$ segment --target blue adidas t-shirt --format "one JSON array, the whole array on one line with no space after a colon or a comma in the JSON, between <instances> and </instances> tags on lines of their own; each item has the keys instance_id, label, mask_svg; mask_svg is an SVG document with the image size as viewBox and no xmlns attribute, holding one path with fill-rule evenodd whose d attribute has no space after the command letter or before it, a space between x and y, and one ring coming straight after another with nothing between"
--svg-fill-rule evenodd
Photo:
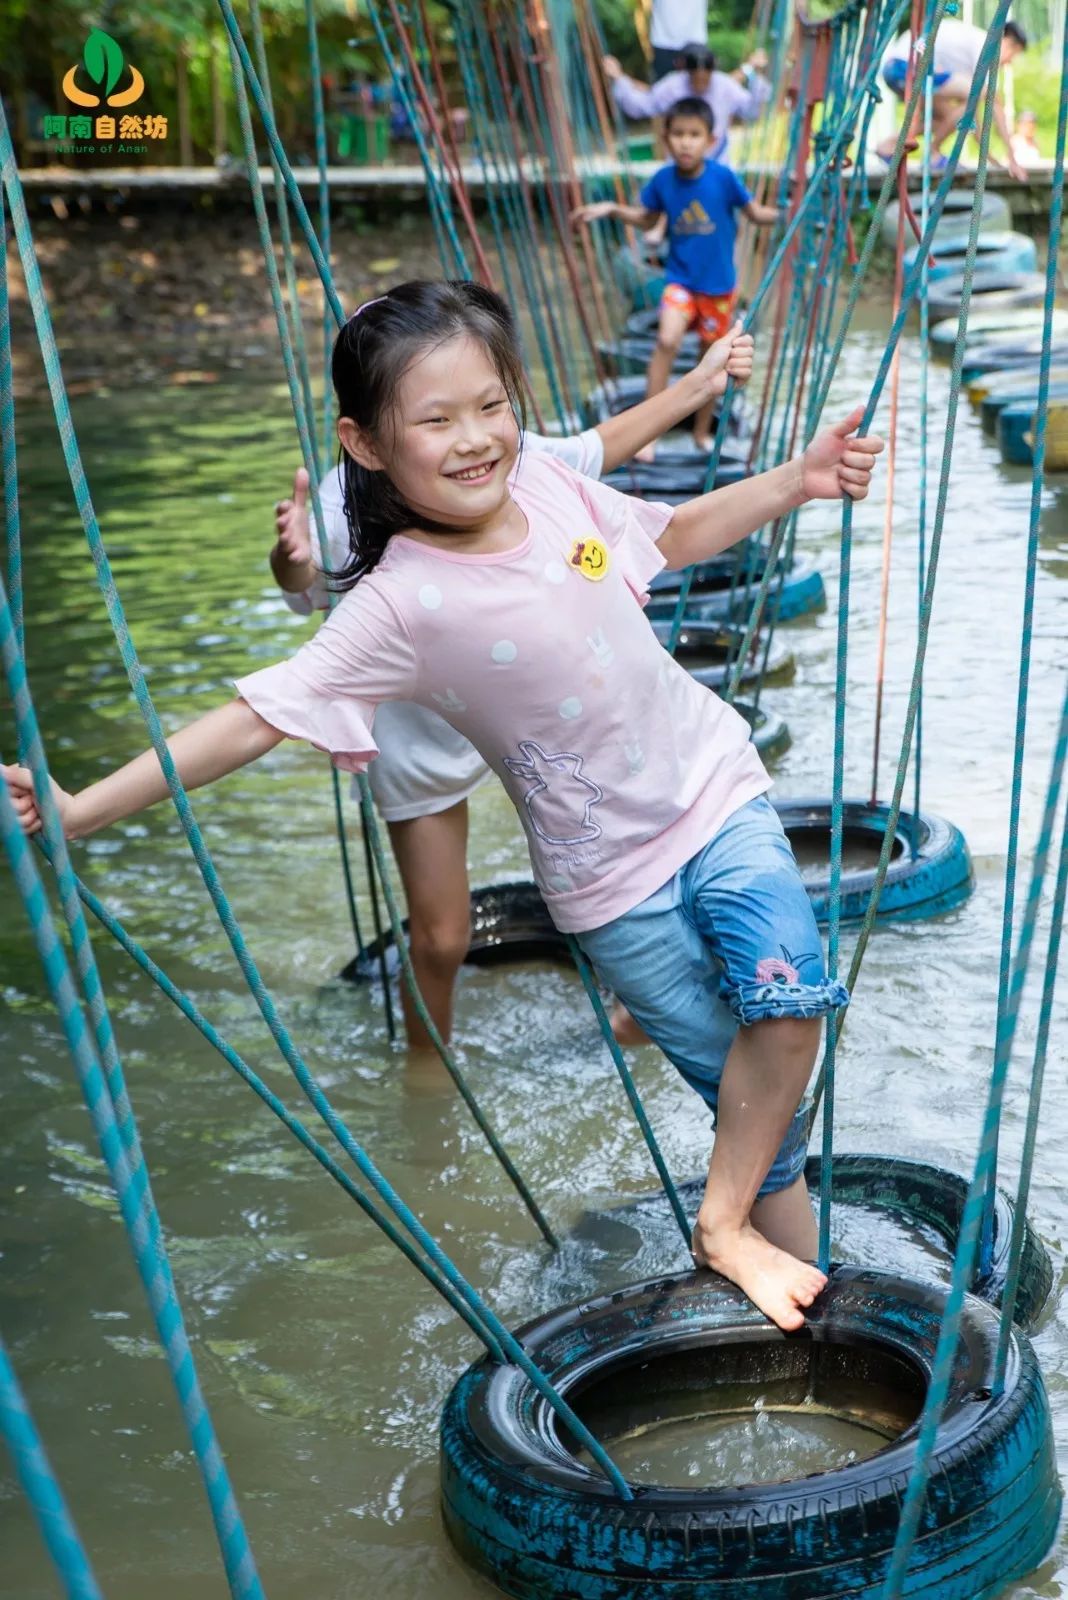
<instances>
[{"instance_id":1,"label":"blue adidas t-shirt","mask_svg":"<svg viewBox=\"0 0 1068 1600\"><path fill-rule=\"evenodd\" d=\"M748 204L752 198L731 167L707 159L700 175L691 179L680 175L673 163L662 167L641 190L640 202L647 210L666 213L668 220L669 253L665 269L665 280L702 294L719 295L733 291L736 281L734 251L737 227L736 211Z\"/></svg>"}]
</instances>

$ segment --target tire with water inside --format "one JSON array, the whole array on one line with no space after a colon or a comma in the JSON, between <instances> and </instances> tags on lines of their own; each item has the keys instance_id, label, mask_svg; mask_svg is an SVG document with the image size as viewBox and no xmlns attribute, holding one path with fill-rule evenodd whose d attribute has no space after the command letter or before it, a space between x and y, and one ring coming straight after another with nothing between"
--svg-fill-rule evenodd
<instances>
[{"instance_id":1,"label":"tire with water inside","mask_svg":"<svg viewBox=\"0 0 1068 1600\"><path fill-rule=\"evenodd\" d=\"M970 897L974 883L970 856L961 830L945 819L925 811L916 816L903 810L899 816L890 863L879 901L878 921L915 920L946 913ZM841 878L840 916L843 923L860 921L864 917L875 882L876 868L890 806L848 799L843 803L844 863ZM772 799L801 868L818 923L827 924L830 913L831 800L821 799L777 800Z\"/></svg>"},{"instance_id":2,"label":"tire with water inside","mask_svg":"<svg viewBox=\"0 0 1068 1600\"><path fill-rule=\"evenodd\" d=\"M448 1533L467 1561L518 1600L836 1600L844 1595L876 1600L887 1570L902 1502L914 1469L918 1416L929 1384L947 1290L869 1269L838 1267L798 1334L782 1335L732 1285L707 1271L654 1280L539 1317L518 1332L527 1352L608 1450L640 1428L644 1444L673 1419L748 1413L759 1396L763 1411L817 1409L865 1427L886 1441L869 1456L789 1482L674 1486L642 1481L628 1502L574 1450L555 1416L518 1369L482 1360L462 1375L445 1404L440 1432L442 1508ZM959 1347L906 1587L910 1600L974 1600L1035 1569L1055 1537L1060 1504L1048 1403L1035 1356L1025 1336L1013 1331L1004 1390L992 1396L999 1319L991 1306L968 1296L963 1309Z\"/></svg>"}]
</instances>

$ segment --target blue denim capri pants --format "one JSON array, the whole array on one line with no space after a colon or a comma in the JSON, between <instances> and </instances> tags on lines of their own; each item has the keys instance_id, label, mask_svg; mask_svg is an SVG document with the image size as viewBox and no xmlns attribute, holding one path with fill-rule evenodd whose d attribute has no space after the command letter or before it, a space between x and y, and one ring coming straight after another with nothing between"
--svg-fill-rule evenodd
<instances>
[{"instance_id":1,"label":"blue denim capri pants","mask_svg":"<svg viewBox=\"0 0 1068 1600\"><path fill-rule=\"evenodd\" d=\"M819 1017L848 1003L846 986L827 979L821 940L800 872L774 806L763 795L735 811L718 833L659 890L611 923L575 935L601 981L611 989L711 1110L714 1123L722 1069L738 1026L776 1017ZM763 1196L789 1187L802 1174L807 1148L808 1116L800 1106L759 1193Z\"/></svg>"}]
</instances>

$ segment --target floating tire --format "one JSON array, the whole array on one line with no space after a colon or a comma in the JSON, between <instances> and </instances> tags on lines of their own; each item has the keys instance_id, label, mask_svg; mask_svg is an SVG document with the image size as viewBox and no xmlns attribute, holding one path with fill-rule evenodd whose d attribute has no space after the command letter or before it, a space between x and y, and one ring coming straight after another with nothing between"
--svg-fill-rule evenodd
<instances>
[{"instance_id":1,"label":"floating tire","mask_svg":"<svg viewBox=\"0 0 1068 1600\"><path fill-rule=\"evenodd\" d=\"M1013 341L988 341L973 347L966 348L962 371L963 383L968 386L985 376L1039 365L1043 352L1043 343L1040 335ZM1068 365L1068 339L1055 339L1049 347L1051 365Z\"/></svg>"},{"instance_id":2,"label":"floating tire","mask_svg":"<svg viewBox=\"0 0 1068 1600\"><path fill-rule=\"evenodd\" d=\"M760 573L741 575L736 571L708 575L703 581L696 577L687 599L686 618L706 622L745 621L750 614L760 581ZM786 573L773 583L766 602L765 616L783 622L821 611L826 607L826 595L821 573L811 564L796 558ZM651 621L670 621L674 613L679 584L670 582L661 585L654 578L646 613ZM678 574L665 575L675 579Z\"/></svg>"},{"instance_id":3,"label":"floating tire","mask_svg":"<svg viewBox=\"0 0 1068 1600\"><path fill-rule=\"evenodd\" d=\"M889 1214L938 1245L949 1265L953 1261L970 1181L957 1173L923 1162L876 1154L836 1153L833 1158L833 1201ZM608 1210L586 1212L574 1233L619 1256L636 1253L652 1224L670 1230L675 1226L665 1193L660 1188ZM1024 1330L1033 1326L1046 1303L1053 1287L1053 1267L1049 1251L1025 1216L1019 1280L1013 1318ZM1014 1197L1000 1187L995 1190L991 1260L972 1286L972 1293L995 1307L1001 1307L1007 1281L1010 1250L1016 1212ZM676 1185L684 1211L692 1217L697 1215L704 1189L704 1174ZM820 1156L809 1156L804 1172L812 1196L818 1196L821 1186Z\"/></svg>"},{"instance_id":4,"label":"floating tire","mask_svg":"<svg viewBox=\"0 0 1068 1600\"><path fill-rule=\"evenodd\" d=\"M681 453L671 462L660 460L650 463L632 461L603 475L601 481L621 493L673 504L683 503L706 493L709 458L692 454L682 458ZM742 481L750 475L746 459L728 455L718 462L712 488L718 489Z\"/></svg>"},{"instance_id":5,"label":"floating tire","mask_svg":"<svg viewBox=\"0 0 1068 1600\"><path fill-rule=\"evenodd\" d=\"M975 327L973 316L1006 316L1011 312L1030 313L1040 312L1045 290L1045 276L1038 272L1009 274L983 272L974 276L969 304L968 328L970 333ZM954 273L939 280L931 287L928 297L929 322L936 325L946 319L954 324L953 336L948 338L948 331L936 339L932 329L932 341L936 349L951 349L956 337L955 325L960 313L964 287L964 273Z\"/></svg>"},{"instance_id":6,"label":"floating tire","mask_svg":"<svg viewBox=\"0 0 1068 1600\"><path fill-rule=\"evenodd\" d=\"M706 687L718 690L728 684L735 665L735 655L745 631L738 625L686 620L681 631L676 653L696 680ZM792 678L796 663L792 652L773 635L769 643L766 632L758 631L745 664L741 681L743 685L755 684L765 679L783 681ZM654 620L652 626L660 642L666 647L671 633L671 622Z\"/></svg>"},{"instance_id":7,"label":"floating tire","mask_svg":"<svg viewBox=\"0 0 1068 1600\"><path fill-rule=\"evenodd\" d=\"M1026 235L1010 231L980 233L975 252L975 269L978 274L1015 274L1036 272L1037 254L1034 240ZM967 232L936 238L931 249L932 264L929 269L929 282L933 285L963 271L969 243ZM906 272L915 264L919 248L914 246L904 254L904 267Z\"/></svg>"},{"instance_id":8,"label":"floating tire","mask_svg":"<svg viewBox=\"0 0 1068 1600\"><path fill-rule=\"evenodd\" d=\"M899 817L892 855L879 902L879 922L923 919L944 913L965 902L974 888L971 860L963 834L955 825L929 812L915 814L903 810ZM830 882L831 802L823 798L773 801L801 868L817 921L825 926L830 916ZM862 920L875 882L875 872L890 807L859 800L844 801L844 851L855 863L844 862L841 878L840 916L843 924ZM868 856L864 865L855 864L862 851Z\"/></svg>"},{"instance_id":9,"label":"floating tire","mask_svg":"<svg viewBox=\"0 0 1068 1600\"><path fill-rule=\"evenodd\" d=\"M1001 295L994 295L980 303L979 309L970 308L966 328L966 348L989 342L1000 342L1041 337L1043 326L1043 312L1040 304L1000 304ZM930 340L932 347L949 359L957 337L958 313L948 308L942 310L942 320L935 320L935 302L933 296L930 303L931 315ZM1055 309L1052 329L1054 336L1062 338L1068 333L1068 312ZM1044 275L1035 275L1044 289Z\"/></svg>"},{"instance_id":10,"label":"floating tire","mask_svg":"<svg viewBox=\"0 0 1068 1600\"><path fill-rule=\"evenodd\" d=\"M836 1267L801 1331L786 1336L769 1324L734 1286L706 1271L655 1280L549 1314L525 1326L518 1335L530 1357L611 1453L621 1426L648 1431L687 1416L741 1415L814 1409L861 1425L884 1443L869 1456L795 1480L760 1484L636 1485L629 1501L576 1453L551 1410L518 1367L481 1360L460 1378L446 1401L440 1428L441 1496L446 1530L465 1560L518 1600L833 1600L878 1597L886 1576L903 1499L915 1468L919 1414L928 1388L946 1299L945 1289L867 1269ZM1061 1503L1048 1402L1034 1353L1025 1336L1012 1330L1004 1388L993 1394L999 1317L985 1302L968 1296L962 1310L959 1346L905 1587L909 1600L971 1600L998 1592L1039 1565L1055 1537Z\"/></svg>"},{"instance_id":11,"label":"floating tire","mask_svg":"<svg viewBox=\"0 0 1068 1600\"><path fill-rule=\"evenodd\" d=\"M643 402L646 397L646 380L644 370L639 374L624 375L606 381L596 386L587 396L584 403L585 422L587 426L596 426ZM752 432L750 408L743 393L737 391L733 397L728 424L729 444L732 439L744 440L747 451ZM722 418L718 403L714 408L712 418L713 433L717 431ZM658 459L665 458L672 453L668 444L658 446ZM683 428L692 424L692 415L679 425ZM692 455L692 445L686 454Z\"/></svg>"},{"instance_id":12,"label":"floating tire","mask_svg":"<svg viewBox=\"0 0 1068 1600\"><path fill-rule=\"evenodd\" d=\"M1005 409L1029 406L1032 416L1037 409L1039 401L1039 377L1030 369L1024 369L1024 374L1017 384L1009 384L993 389L984 396L979 404L980 420L985 433L1000 436L1000 418ZM1049 400L1054 403L1068 398L1068 380L1060 382L1051 382L1048 391Z\"/></svg>"},{"instance_id":13,"label":"floating tire","mask_svg":"<svg viewBox=\"0 0 1068 1600\"><path fill-rule=\"evenodd\" d=\"M969 232L972 214L973 193L963 190L950 190L937 226L936 238ZM987 190L983 196L981 210L981 227L984 232L1011 229L1012 218L1010 207L1000 194ZM891 249L896 248L899 202L895 200L888 205L884 213L881 228L882 241ZM914 193L909 196L910 205L918 223L921 215L922 194ZM906 222L906 240L914 239L911 228Z\"/></svg>"},{"instance_id":14,"label":"floating tire","mask_svg":"<svg viewBox=\"0 0 1068 1600\"><path fill-rule=\"evenodd\" d=\"M646 373L655 343L649 338L625 334L617 340L597 340L598 354L608 371L620 377L642 376ZM691 371L700 359L701 352L695 335L687 334L684 339L672 363L672 372L679 376Z\"/></svg>"}]
</instances>

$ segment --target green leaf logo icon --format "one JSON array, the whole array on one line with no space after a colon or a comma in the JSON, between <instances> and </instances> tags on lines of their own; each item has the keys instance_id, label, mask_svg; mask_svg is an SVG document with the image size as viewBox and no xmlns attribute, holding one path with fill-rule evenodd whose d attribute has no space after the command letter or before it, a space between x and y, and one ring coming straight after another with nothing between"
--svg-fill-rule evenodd
<instances>
[{"instance_id":1,"label":"green leaf logo icon","mask_svg":"<svg viewBox=\"0 0 1068 1600\"><path fill-rule=\"evenodd\" d=\"M97 84L103 84L103 97L107 98L123 73L124 59L122 51L118 43L102 30L95 28L88 34L83 53L83 61L90 79Z\"/></svg>"}]
</instances>

